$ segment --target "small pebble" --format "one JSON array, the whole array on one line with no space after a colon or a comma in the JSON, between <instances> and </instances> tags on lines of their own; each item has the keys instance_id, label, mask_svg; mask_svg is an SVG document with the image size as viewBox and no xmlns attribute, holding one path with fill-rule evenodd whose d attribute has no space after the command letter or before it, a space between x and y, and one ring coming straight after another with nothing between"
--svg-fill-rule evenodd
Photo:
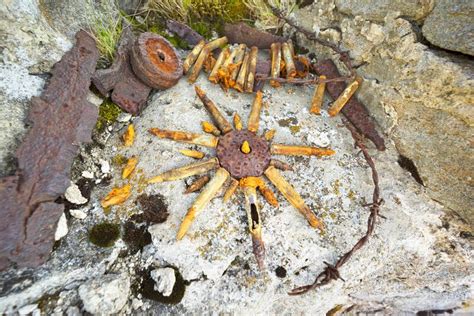
<instances>
[{"instance_id":1,"label":"small pebble","mask_svg":"<svg viewBox=\"0 0 474 316\"><path fill-rule=\"evenodd\" d=\"M86 170L87 171L83 171L81 175L82 175L82 177L89 179L93 179L94 177L94 176L93 172Z\"/></svg>"},{"instance_id":2,"label":"small pebble","mask_svg":"<svg viewBox=\"0 0 474 316\"><path fill-rule=\"evenodd\" d=\"M163 296L170 296L173 290L174 285L176 281L175 273L172 268L162 268L151 271L151 277L155 282L154 289L159 292L163 294Z\"/></svg>"},{"instance_id":3,"label":"small pebble","mask_svg":"<svg viewBox=\"0 0 474 316\"><path fill-rule=\"evenodd\" d=\"M132 117L132 115L128 113L122 113L117 117L117 121L120 122L124 123L129 122Z\"/></svg>"},{"instance_id":4,"label":"small pebble","mask_svg":"<svg viewBox=\"0 0 474 316\"><path fill-rule=\"evenodd\" d=\"M55 240L57 241L67 235L68 231L67 220L65 214L63 213L60 218L58 222L57 228L55 234Z\"/></svg>"},{"instance_id":5,"label":"small pebble","mask_svg":"<svg viewBox=\"0 0 474 316\"><path fill-rule=\"evenodd\" d=\"M87 217L87 213L80 209L71 209L70 212L71 216L75 217L73 218L81 219L81 220Z\"/></svg>"},{"instance_id":6,"label":"small pebble","mask_svg":"<svg viewBox=\"0 0 474 316\"><path fill-rule=\"evenodd\" d=\"M110 165L108 161L104 160L100 160L101 170L102 173L106 174L110 173Z\"/></svg>"},{"instance_id":7,"label":"small pebble","mask_svg":"<svg viewBox=\"0 0 474 316\"><path fill-rule=\"evenodd\" d=\"M70 186L67 189L65 193L65 198L70 202L77 205L81 205L87 203L88 200L82 196L82 194L77 185L71 182Z\"/></svg>"}]
</instances>

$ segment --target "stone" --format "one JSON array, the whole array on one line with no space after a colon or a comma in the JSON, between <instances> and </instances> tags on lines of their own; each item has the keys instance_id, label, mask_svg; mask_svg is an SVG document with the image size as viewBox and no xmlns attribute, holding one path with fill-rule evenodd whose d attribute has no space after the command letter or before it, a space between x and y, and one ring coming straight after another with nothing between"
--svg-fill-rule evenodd
<instances>
[{"instance_id":1,"label":"stone","mask_svg":"<svg viewBox=\"0 0 474 316\"><path fill-rule=\"evenodd\" d=\"M86 170L81 173L82 177L83 177L87 179L93 179L94 177L94 173L90 171Z\"/></svg>"},{"instance_id":2,"label":"stone","mask_svg":"<svg viewBox=\"0 0 474 316\"><path fill-rule=\"evenodd\" d=\"M94 314L114 314L119 312L127 302L130 290L130 278L127 274L123 273L121 274L108 274L96 279L94 279L80 286L78 290L81 299L84 305L84 309L88 312Z\"/></svg>"},{"instance_id":3,"label":"stone","mask_svg":"<svg viewBox=\"0 0 474 316\"><path fill-rule=\"evenodd\" d=\"M63 213L59 219L54 237L55 241L57 241L67 235L68 231L67 219L66 218L65 213Z\"/></svg>"},{"instance_id":4,"label":"stone","mask_svg":"<svg viewBox=\"0 0 474 316\"><path fill-rule=\"evenodd\" d=\"M363 16L365 19L373 21L383 21L386 15L390 12L399 12L399 15L415 21L421 21L428 15L433 8L435 1L433 0L422 0L418 1L404 0L336 0L335 3L338 11L355 16Z\"/></svg>"},{"instance_id":5,"label":"stone","mask_svg":"<svg viewBox=\"0 0 474 316\"><path fill-rule=\"evenodd\" d=\"M71 182L70 186L66 189L65 196L66 199L70 202L77 205L81 205L87 203L88 200L82 196L82 194L79 188L75 183Z\"/></svg>"},{"instance_id":6,"label":"stone","mask_svg":"<svg viewBox=\"0 0 474 316\"><path fill-rule=\"evenodd\" d=\"M474 164L474 151L469 144L474 134L474 110L472 104L474 85L474 62L463 57L431 49L419 42L410 22L403 18L399 18L396 12L388 13L383 21L376 26L364 16L350 17L339 15L336 7L322 3L316 3L295 12L295 16L306 29L321 29L329 25L339 24L342 32L342 39L339 45L349 52L354 64L359 66L356 72L365 79L356 96L364 103L385 134L393 140L399 153L413 162L429 195L460 216L470 224L474 226L474 200L469 199L474 171L464 166ZM298 34L299 43L315 53L318 60L331 57L337 63L340 70L345 69L328 48L312 43ZM308 15L315 12L318 14L316 20Z\"/></svg>"},{"instance_id":7,"label":"stone","mask_svg":"<svg viewBox=\"0 0 474 316\"><path fill-rule=\"evenodd\" d=\"M156 282L154 289L159 292L163 294L163 296L170 296L173 290L174 285L176 281L175 273L174 269L170 268L162 268L158 269L152 270L150 274L152 279Z\"/></svg>"},{"instance_id":8,"label":"stone","mask_svg":"<svg viewBox=\"0 0 474 316\"><path fill-rule=\"evenodd\" d=\"M110 164L108 161L104 160L100 160L100 169L103 174L106 174L110 173L111 169Z\"/></svg>"},{"instance_id":9,"label":"stone","mask_svg":"<svg viewBox=\"0 0 474 316\"><path fill-rule=\"evenodd\" d=\"M196 218L186 236L180 241L176 240L177 229L197 194L183 195L188 179L149 185L142 190L149 195L159 194L164 197L170 214L166 222L149 226L153 243L143 249L142 259L155 265L175 267L189 284L178 308L180 313L200 314L210 310L225 313L245 312L279 314L311 314L330 310L339 304L349 307L357 296L357 312L368 312L375 304L385 311L416 311L459 306L471 291L470 278L466 273L473 261L463 248L467 241L461 239L453 220L450 229L443 228L444 208L431 199L420 185L398 165L398 153L392 142L387 142L385 151L381 152L370 146L381 180L381 190L384 201L381 214L388 219L379 219L374 237L340 270L346 282L338 281L300 297L290 297L286 293L294 287L310 283L324 267L323 260L332 263L353 245L366 229L368 212L362 205L370 201L373 190L370 173L363 159L354 148L350 133L341 126L341 117L311 116L308 109L313 90L312 86L291 86L292 92L267 87L265 101L269 107L262 111L259 133L276 128L275 143L310 145L321 134L326 134L336 155L328 157L278 157L291 165L295 171L282 174L293 185L310 207L323 221L326 227L325 235L317 234L299 213L277 192L280 207L272 207L259 197L262 209L263 237L267 249L265 272L259 272L253 253L244 210L245 200L239 193L227 205L222 202L223 189ZM193 163L191 159L177 153L189 145L155 137L147 131L152 127L202 133L200 122L211 119L203 107L195 106L194 88L182 79L176 86L154 97L141 116L134 120L136 135L134 146L124 149L120 145L120 135L114 135L107 147L118 147L118 154L137 155L146 179L171 169ZM236 112L243 118L248 117L253 96L223 92L203 77L196 82L217 105L228 120ZM289 120L302 128L298 133L277 123L282 120ZM134 192L121 208L132 209L140 192ZM282 265L288 273L285 279L279 278L273 271ZM209 158L215 155L215 150L201 148ZM172 98L172 107L162 107L163 101ZM450 250L449 240L456 240L455 250ZM132 187L139 186L140 180L131 180ZM448 257L443 251L454 251ZM330 102L326 98L324 108Z\"/></svg>"},{"instance_id":10,"label":"stone","mask_svg":"<svg viewBox=\"0 0 474 316\"><path fill-rule=\"evenodd\" d=\"M40 315L40 311L38 308L38 304L32 304L24 306L18 310L19 315Z\"/></svg>"},{"instance_id":11,"label":"stone","mask_svg":"<svg viewBox=\"0 0 474 316\"><path fill-rule=\"evenodd\" d=\"M73 209L69 210L70 213L74 218L81 219L81 220L87 217L87 213L84 210L80 209Z\"/></svg>"},{"instance_id":12,"label":"stone","mask_svg":"<svg viewBox=\"0 0 474 316\"><path fill-rule=\"evenodd\" d=\"M426 39L432 44L441 48L462 53L469 55L474 56L474 2L470 0L458 0L454 1L448 0L437 0L433 11L429 14L424 23L422 28L422 32Z\"/></svg>"}]
</instances>

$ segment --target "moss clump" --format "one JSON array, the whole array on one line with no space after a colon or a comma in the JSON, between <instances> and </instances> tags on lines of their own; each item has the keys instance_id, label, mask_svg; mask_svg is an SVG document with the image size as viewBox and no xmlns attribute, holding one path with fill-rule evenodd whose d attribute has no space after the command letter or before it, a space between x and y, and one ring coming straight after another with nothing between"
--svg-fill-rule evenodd
<instances>
[{"instance_id":1,"label":"moss clump","mask_svg":"<svg viewBox=\"0 0 474 316\"><path fill-rule=\"evenodd\" d=\"M147 229L148 227L144 225L138 227L133 221L128 221L123 225L124 231L122 239L128 247L130 254L134 254L143 249L144 247L152 242L151 236Z\"/></svg>"},{"instance_id":2,"label":"moss clump","mask_svg":"<svg viewBox=\"0 0 474 316\"><path fill-rule=\"evenodd\" d=\"M118 154L114 156L111 161L112 161L112 164L116 166L122 166L126 164L128 160L127 157L124 156L120 154Z\"/></svg>"},{"instance_id":3,"label":"moss clump","mask_svg":"<svg viewBox=\"0 0 474 316\"><path fill-rule=\"evenodd\" d=\"M114 103L109 99L106 99L99 107L99 116L96 125L96 130L100 132L103 132L107 125L108 125L116 121L117 117L122 113L122 110Z\"/></svg>"},{"instance_id":4,"label":"moss clump","mask_svg":"<svg viewBox=\"0 0 474 316\"><path fill-rule=\"evenodd\" d=\"M109 222L105 222L100 224L95 225L89 232L89 241L96 245L100 247L109 247L113 246L115 242L120 236L120 226Z\"/></svg>"},{"instance_id":5,"label":"moss clump","mask_svg":"<svg viewBox=\"0 0 474 316\"><path fill-rule=\"evenodd\" d=\"M135 292L141 293L144 298L156 301L164 304L175 305L180 303L185 294L186 286L185 282L182 276L176 268L172 267L175 272L176 281L173 288L172 292L170 296L164 296L159 292L154 289L155 285L155 281L150 277L151 269L145 270L138 273L139 277L138 281L135 286Z\"/></svg>"}]
</instances>

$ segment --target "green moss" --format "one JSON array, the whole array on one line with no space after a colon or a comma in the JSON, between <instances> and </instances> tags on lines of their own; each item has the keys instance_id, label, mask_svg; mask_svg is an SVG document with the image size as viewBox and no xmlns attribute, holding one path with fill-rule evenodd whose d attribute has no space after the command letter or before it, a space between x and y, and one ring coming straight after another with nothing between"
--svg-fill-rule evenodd
<instances>
[{"instance_id":1,"label":"green moss","mask_svg":"<svg viewBox=\"0 0 474 316\"><path fill-rule=\"evenodd\" d=\"M164 304L175 305L181 301L184 296L186 288L185 282L182 276L176 268L172 267L175 272L176 281L173 288L172 292L170 296L164 296L159 292L155 290L155 281L150 277L151 269L145 271L141 271L138 273L139 279L135 286L135 292L141 293L144 298L156 301Z\"/></svg>"},{"instance_id":2,"label":"green moss","mask_svg":"<svg viewBox=\"0 0 474 316\"><path fill-rule=\"evenodd\" d=\"M60 297L59 294L61 292L57 292L53 294L48 294L44 295L36 301L36 304L38 304L38 307L43 314L48 314L52 313L52 312L57 305L57 303Z\"/></svg>"},{"instance_id":3,"label":"green moss","mask_svg":"<svg viewBox=\"0 0 474 316\"><path fill-rule=\"evenodd\" d=\"M128 160L127 157L124 156L120 154L116 154L112 159L112 163L116 166L122 166L126 164Z\"/></svg>"},{"instance_id":4,"label":"green moss","mask_svg":"<svg viewBox=\"0 0 474 316\"><path fill-rule=\"evenodd\" d=\"M96 245L100 247L109 247L113 246L115 242L120 236L120 226L109 222L104 222L94 226L89 232L88 237L89 237L89 241Z\"/></svg>"},{"instance_id":5,"label":"green moss","mask_svg":"<svg viewBox=\"0 0 474 316\"><path fill-rule=\"evenodd\" d=\"M99 116L96 125L96 129L100 132L104 131L107 125L108 125L116 121L117 117L122 113L122 110L114 103L109 99L106 99L99 107Z\"/></svg>"}]
</instances>

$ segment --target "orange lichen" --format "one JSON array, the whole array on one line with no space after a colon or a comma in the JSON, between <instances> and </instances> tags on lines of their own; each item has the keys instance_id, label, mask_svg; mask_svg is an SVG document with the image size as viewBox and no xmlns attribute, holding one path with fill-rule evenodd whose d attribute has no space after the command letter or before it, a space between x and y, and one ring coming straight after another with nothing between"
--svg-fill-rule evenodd
<instances>
[{"instance_id":1,"label":"orange lichen","mask_svg":"<svg viewBox=\"0 0 474 316\"><path fill-rule=\"evenodd\" d=\"M138 162L138 159L134 156L132 156L127 162L122 172L122 179L124 179L128 178L135 169L136 166Z\"/></svg>"},{"instance_id":2,"label":"orange lichen","mask_svg":"<svg viewBox=\"0 0 474 316\"><path fill-rule=\"evenodd\" d=\"M126 186L113 188L111 192L101 201L101 206L104 208L114 205L120 204L126 201L129 197L131 193L131 186L132 185L128 184Z\"/></svg>"},{"instance_id":3,"label":"orange lichen","mask_svg":"<svg viewBox=\"0 0 474 316\"><path fill-rule=\"evenodd\" d=\"M135 138L135 134L134 125L132 124L130 124L125 132L122 137L123 142L126 147L128 147L132 146Z\"/></svg>"}]
</instances>

